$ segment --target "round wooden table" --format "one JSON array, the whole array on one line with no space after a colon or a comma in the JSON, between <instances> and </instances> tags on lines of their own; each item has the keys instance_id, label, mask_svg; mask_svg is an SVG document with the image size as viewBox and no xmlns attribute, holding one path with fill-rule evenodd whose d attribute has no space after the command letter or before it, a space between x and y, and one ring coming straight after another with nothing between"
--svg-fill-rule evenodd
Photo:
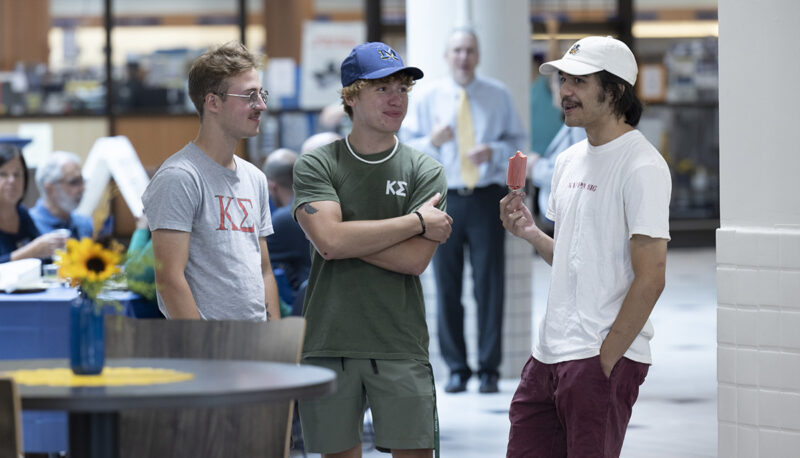
<instances>
[{"instance_id":1,"label":"round wooden table","mask_svg":"<svg viewBox=\"0 0 800 458\"><path fill-rule=\"evenodd\" d=\"M107 359L106 367L144 367L176 370L195 374L192 379L179 382L141 385L105 386L37 386L18 384L23 410L63 410L69 412L70 441L70 456L118 456L117 434L119 421L119 411L127 409L160 408L212 407L242 403L254 403L320 397L335 390L335 373L327 369L311 366L259 361L234 361L228 360L136 358L130 359ZM0 374L23 369L69 368L67 359L0 360Z\"/></svg>"}]
</instances>

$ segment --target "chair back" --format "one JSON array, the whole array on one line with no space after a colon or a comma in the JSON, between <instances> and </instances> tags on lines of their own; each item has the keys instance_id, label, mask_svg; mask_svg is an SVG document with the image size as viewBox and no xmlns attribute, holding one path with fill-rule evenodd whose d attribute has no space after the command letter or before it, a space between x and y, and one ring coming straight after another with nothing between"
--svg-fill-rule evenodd
<instances>
[{"instance_id":1,"label":"chair back","mask_svg":"<svg viewBox=\"0 0 800 458\"><path fill-rule=\"evenodd\" d=\"M181 457L214 456L288 457L293 401L276 402L207 408L133 410L120 413L120 457L160 456ZM288 317L282 320L266 323L235 321L172 320L134 319L117 315L108 315L105 324L107 357L128 358L182 358L251 360L299 363L305 331L305 319L297 317Z\"/></svg>"},{"instance_id":2,"label":"chair back","mask_svg":"<svg viewBox=\"0 0 800 458\"><path fill-rule=\"evenodd\" d=\"M16 389L16 386L12 379L6 377L0 379L0 458L20 458L22 455L22 432L20 416L21 408L20 398Z\"/></svg>"}]
</instances>

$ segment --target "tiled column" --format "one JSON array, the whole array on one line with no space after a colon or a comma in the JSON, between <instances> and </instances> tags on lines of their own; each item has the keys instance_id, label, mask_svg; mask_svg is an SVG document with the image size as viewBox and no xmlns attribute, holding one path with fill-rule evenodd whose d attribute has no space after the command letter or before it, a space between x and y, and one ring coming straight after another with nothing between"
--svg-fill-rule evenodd
<instances>
[{"instance_id":1,"label":"tiled column","mask_svg":"<svg viewBox=\"0 0 800 458\"><path fill-rule=\"evenodd\" d=\"M719 457L794 457L800 450L800 230L763 230L722 228L717 233L718 339L718 391Z\"/></svg>"},{"instance_id":2,"label":"tiled column","mask_svg":"<svg viewBox=\"0 0 800 458\"><path fill-rule=\"evenodd\" d=\"M800 46L796 25L800 20L800 3L795 0L776 0L769 2L750 2L739 0L719 0L720 175L721 228L717 231L718 341L718 456L722 458L775 458L800 456L800 179L800 150L797 139L800 91L786 89L780 82L781 75L800 74Z\"/></svg>"}]
</instances>

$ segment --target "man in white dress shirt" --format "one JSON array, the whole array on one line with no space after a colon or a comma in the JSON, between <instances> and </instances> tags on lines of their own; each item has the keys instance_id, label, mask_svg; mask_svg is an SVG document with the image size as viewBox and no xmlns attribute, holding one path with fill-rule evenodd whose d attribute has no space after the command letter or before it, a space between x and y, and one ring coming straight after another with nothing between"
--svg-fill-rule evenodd
<instances>
[{"instance_id":1,"label":"man in white dress shirt","mask_svg":"<svg viewBox=\"0 0 800 458\"><path fill-rule=\"evenodd\" d=\"M478 373L480 377L480 392L488 393L497 392L498 369L501 361L501 347L504 292L504 232L499 220L497 203L505 193L508 158L527 145L527 136L516 112L508 89L500 81L477 76L475 70L479 61L478 38L472 29L457 29L449 37L445 54L452 75L436 82L418 94L413 95L410 109L400 134L406 143L438 160L444 166L448 184L448 212L454 219L452 237L435 253L434 264L437 283L438 313L438 336L442 355L450 370L450 377L444 390L451 393L464 391L473 370L468 365L463 329L464 309L461 301L463 280L464 254L468 252L473 274L474 292L478 310Z\"/></svg>"}]
</instances>

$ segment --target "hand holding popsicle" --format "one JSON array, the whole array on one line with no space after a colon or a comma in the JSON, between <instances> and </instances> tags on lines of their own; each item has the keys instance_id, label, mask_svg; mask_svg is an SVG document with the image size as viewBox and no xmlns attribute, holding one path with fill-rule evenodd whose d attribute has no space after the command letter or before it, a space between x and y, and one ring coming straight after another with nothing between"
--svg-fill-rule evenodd
<instances>
[{"instance_id":1,"label":"hand holding popsicle","mask_svg":"<svg viewBox=\"0 0 800 458\"><path fill-rule=\"evenodd\" d=\"M527 170L527 156L518 151L517 151L515 155L509 159L509 163L507 177L507 184L515 193L525 185Z\"/></svg>"}]
</instances>

